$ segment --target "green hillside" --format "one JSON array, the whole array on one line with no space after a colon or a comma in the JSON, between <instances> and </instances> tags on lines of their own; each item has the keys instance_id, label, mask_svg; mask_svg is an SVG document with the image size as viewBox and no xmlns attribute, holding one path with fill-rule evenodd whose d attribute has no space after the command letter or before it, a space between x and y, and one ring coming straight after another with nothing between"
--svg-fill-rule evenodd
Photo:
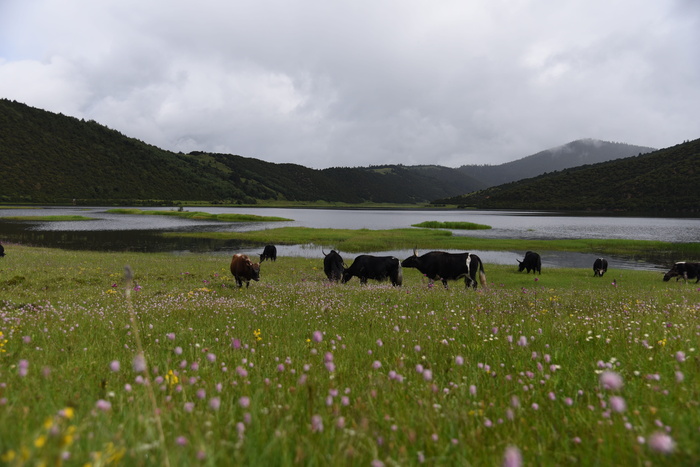
<instances>
[{"instance_id":1,"label":"green hillside","mask_svg":"<svg viewBox=\"0 0 700 467\"><path fill-rule=\"evenodd\" d=\"M647 154L564 170L479 191L456 197L434 200L433 204L454 204L462 206L490 209L594 210L638 212L698 213L700 208L695 188L700 185L700 139Z\"/></svg>"},{"instance_id":2,"label":"green hillside","mask_svg":"<svg viewBox=\"0 0 700 467\"><path fill-rule=\"evenodd\" d=\"M418 167L388 166L361 168L336 168L317 170L293 164L277 164L235 155L196 152L187 155L163 150L119 133L93 121L86 121L34 108L10 100L0 99L0 165L2 172L0 202L68 203L74 201L86 204L136 204L157 202L196 201L255 204L258 200L316 201L355 203L369 202L386 203L423 203L432 199L465 193L485 186L455 169L425 166Z\"/></svg>"}]
</instances>

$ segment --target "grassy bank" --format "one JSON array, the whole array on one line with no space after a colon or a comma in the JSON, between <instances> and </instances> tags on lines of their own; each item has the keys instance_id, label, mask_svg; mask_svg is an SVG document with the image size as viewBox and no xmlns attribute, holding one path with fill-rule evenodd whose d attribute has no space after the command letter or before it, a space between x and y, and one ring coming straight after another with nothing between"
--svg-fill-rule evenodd
<instances>
[{"instance_id":1,"label":"grassy bank","mask_svg":"<svg viewBox=\"0 0 700 467\"><path fill-rule=\"evenodd\" d=\"M674 253L679 258L691 259L700 257L700 243L676 243L657 241L629 240L574 239L570 240L541 240L491 239L452 235L451 231L438 229L392 229L388 230L350 229L324 229L300 227L284 227L248 232L177 232L164 234L168 236L177 236L222 239L234 239L263 244L314 244L349 252L366 252L417 248L421 250L429 249L480 250L495 250L499 251L516 250L593 252L601 254L623 254L628 255L653 251L666 254Z\"/></svg>"},{"instance_id":2,"label":"grassy bank","mask_svg":"<svg viewBox=\"0 0 700 467\"><path fill-rule=\"evenodd\" d=\"M404 287L326 283L320 260L281 257L274 263L262 263L261 281L237 290L229 274L227 256L79 252L12 246L0 263L0 461L10 465L67 464L182 465L381 465L500 465L507 449L519 453L526 465L672 465L696 465L700 462L699 429L700 370L697 345L699 289L694 283L662 282L654 272L610 270L604 278L593 278L588 270L562 269L536 277L515 272L513 267L486 265L488 287L472 291L455 282L447 289L427 283L416 270L404 269ZM124 265L132 267L133 281L124 279Z\"/></svg>"},{"instance_id":3,"label":"grassy bank","mask_svg":"<svg viewBox=\"0 0 700 467\"><path fill-rule=\"evenodd\" d=\"M174 211L152 210L144 210L129 208L111 209L107 211L108 213L138 215L156 215L177 217L198 220L207 220L229 222L263 222L290 221L291 219L273 216L261 216L250 214L237 214L233 213L223 214L215 214L204 212L192 211Z\"/></svg>"}]
</instances>

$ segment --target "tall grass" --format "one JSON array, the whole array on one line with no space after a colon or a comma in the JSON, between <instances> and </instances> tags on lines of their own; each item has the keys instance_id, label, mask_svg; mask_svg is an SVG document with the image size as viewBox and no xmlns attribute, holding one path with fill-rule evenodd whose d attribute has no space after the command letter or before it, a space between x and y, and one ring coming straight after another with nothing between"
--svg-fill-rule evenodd
<instances>
[{"instance_id":1,"label":"tall grass","mask_svg":"<svg viewBox=\"0 0 700 467\"><path fill-rule=\"evenodd\" d=\"M653 272L610 270L601 280L586 269L551 269L536 277L516 272L516 267L485 265L489 286L473 291L456 282L448 289L428 283L416 270L404 270L404 286L331 284L324 280L321 259L280 258L274 263L263 263L260 281L238 290L227 271L228 258L210 255L126 254L78 252L11 246L0 262L0 461L10 465L66 464L185 465L415 465L499 465L509 447L528 465L633 465L658 464L697 465L700 461L700 388L698 347L700 291L695 283L665 282ZM122 277L125 263L135 273L128 288ZM624 385L603 386L611 375L620 377ZM146 364L138 356L137 330Z\"/></svg>"}]
</instances>

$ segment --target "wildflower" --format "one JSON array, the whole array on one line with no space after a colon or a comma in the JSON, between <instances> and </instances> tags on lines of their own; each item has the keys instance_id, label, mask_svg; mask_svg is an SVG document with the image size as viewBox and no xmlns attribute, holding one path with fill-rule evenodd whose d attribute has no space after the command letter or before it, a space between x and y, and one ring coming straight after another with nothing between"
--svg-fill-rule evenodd
<instances>
[{"instance_id":1,"label":"wildflower","mask_svg":"<svg viewBox=\"0 0 700 467\"><path fill-rule=\"evenodd\" d=\"M605 389L612 390L617 390L621 389L624 385L623 379L618 373L611 371L605 371L600 374L599 380L601 384Z\"/></svg>"},{"instance_id":2,"label":"wildflower","mask_svg":"<svg viewBox=\"0 0 700 467\"><path fill-rule=\"evenodd\" d=\"M651 449L657 452L665 454L669 454L673 452L675 448L675 443L672 438L668 435L664 433L659 431L654 433L649 437L648 442Z\"/></svg>"},{"instance_id":3,"label":"wildflower","mask_svg":"<svg viewBox=\"0 0 700 467\"><path fill-rule=\"evenodd\" d=\"M463 365L464 363L464 359L463 357L458 355L458 356L455 357L455 363L458 365Z\"/></svg>"},{"instance_id":4,"label":"wildflower","mask_svg":"<svg viewBox=\"0 0 700 467\"><path fill-rule=\"evenodd\" d=\"M685 362L686 357L684 352L682 351L678 351L675 355L676 360L681 363L684 362Z\"/></svg>"},{"instance_id":5,"label":"wildflower","mask_svg":"<svg viewBox=\"0 0 700 467\"><path fill-rule=\"evenodd\" d=\"M185 412L190 413L193 411L194 407L194 403L192 402L186 402L183 407L185 411Z\"/></svg>"},{"instance_id":6,"label":"wildflower","mask_svg":"<svg viewBox=\"0 0 700 467\"><path fill-rule=\"evenodd\" d=\"M503 467L519 467L523 465L522 456L520 451L517 447L513 446L508 446L504 453L503 463Z\"/></svg>"},{"instance_id":7,"label":"wildflower","mask_svg":"<svg viewBox=\"0 0 700 467\"><path fill-rule=\"evenodd\" d=\"M133 370L138 373L144 372L146 369L146 362L145 358L143 354L139 353L134 357L133 362Z\"/></svg>"},{"instance_id":8,"label":"wildflower","mask_svg":"<svg viewBox=\"0 0 700 467\"><path fill-rule=\"evenodd\" d=\"M20 377L24 377L27 375L28 371L29 364L28 360L24 359L19 360L18 369L18 373Z\"/></svg>"},{"instance_id":9,"label":"wildflower","mask_svg":"<svg viewBox=\"0 0 700 467\"><path fill-rule=\"evenodd\" d=\"M380 361L374 361L372 365L372 366L374 369L378 369L382 366Z\"/></svg>"},{"instance_id":10,"label":"wildflower","mask_svg":"<svg viewBox=\"0 0 700 467\"><path fill-rule=\"evenodd\" d=\"M319 331L314 331L313 336L313 341L317 343L321 342L323 340L323 336L321 332Z\"/></svg>"},{"instance_id":11,"label":"wildflower","mask_svg":"<svg viewBox=\"0 0 700 467\"><path fill-rule=\"evenodd\" d=\"M96 409L100 410L104 412L111 410L111 403L108 401L101 399L99 399L96 403L95 405Z\"/></svg>"},{"instance_id":12,"label":"wildflower","mask_svg":"<svg viewBox=\"0 0 700 467\"><path fill-rule=\"evenodd\" d=\"M242 396L239 400L239 405L243 408L248 408L250 405L251 401L250 397L244 396Z\"/></svg>"},{"instance_id":13,"label":"wildflower","mask_svg":"<svg viewBox=\"0 0 700 467\"><path fill-rule=\"evenodd\" d=\"M187 438L183 436L180 436L176 438L176 444L181 446L185 446L187 443Z\"/></svg>"},{"instance_id":14,"label":"wildflower","mask_svg":"<svg viewBox=\"0 0 700 467\"><path fill-rule=\"evenodd\" d=\"M220 398L218 397L212 397L209 402L209 406L212 410L216 411L219 410L221 402Z\"/></svg>"},{"instance_id":15,"label":"wildflower","mask_svg":"<svg viewBox=\"0 0 700 467\"><path fill-rule=\"evenodd\" d=\"M73 418L75 414L75 410L71 407L67 407L59 411L58 415L64 418L69 420Z\"/></svg>"},{"instance_id":16,"label":"wildflower","mask_svg":"<svg viewBox=\"0 0 700 467\"><path fill-rule=\"evenodd\" d=\"M609 402L610 402L610 406L613 411L616 412L620 413L625 411L626 409L626 404L625 399L619 396L611 396Z\"/></svg>"},{"instance_id":17,"label":"wildflower","mask_svg":"<svg viewBox=\"0 0 700 467\"><path fill-rule=\"evenodd\" d=\"M165 379L170 385L171 386L178 384L179 380L178 376L172 371L174 370L169 370L165 377Z\"/></svg>"},{"instance_id":18,"label":"wildflower","mask_svg":"<svg viewBox=\"0 0 700 467\"><path fill-rule=\"evenodd\" d=\"M241 343L240 339L234 338L232 340L231 347L237 350L241 348Z\"/></svg>"},{"instance_id":19,"label":"wildflower","mask_svg":"<svg viewBox=\"0 0 700 467\"><path fill-rule=\"evenodd\" d=\"M110 363L110 370L114 372L118 372L120 369L120 362L116 360L115 360Z\"/></svg>"},{"instance_id":20,"label":"wildflower","mask_svg":"<svg viewBox=\"0 0 700 467\"><path fill-rule=\"evenodd\" d=\"M34 442L35 447L40 448L42 448L45 444L47 439L45 435L41 435L35 439Z\"/></svg>"},{"instance_id":21,"label":"wildflower","mask_svg":"<svg viewBox=\"0 0 700 467\"><path fill-rule=\"evenodd\" d=\"M319 415L313 415L311 421L311 426L312 432L322 432L323 430L323 421L321 416Z\"/></svg>"},{"instance_id":22,"label":"wildflower","mask_svg":"<svg viewBox=\"0 0 700 467\"><path fill-rule=\"evenodd\" d=\"M261 331L262 330L258 329L253 332L256 341L261 341L262 339L261 335Z\"/></svg>"},{"instance_id":23,"label":"wildflower","mask_svg":"<svg viewBox=\"0 0 700 467\"><path fill-rule=\"evenodd\" d=\"M169 333L166 335L168 339L172 341L173 340L175 340L176 335L174 334L176 333Z\"/></svg>"},{"instance_id":24,"label":"wildflower","mask_svg":"<svg viewBox=\"0 0 700 467\"><path fill-rule=\"evenodd\" d=\"M524 336L520 336L519 340L518 341L518 345L521 346L527 346L528 342L527 343L527 338Z\"/></svg>"}]
</instances>

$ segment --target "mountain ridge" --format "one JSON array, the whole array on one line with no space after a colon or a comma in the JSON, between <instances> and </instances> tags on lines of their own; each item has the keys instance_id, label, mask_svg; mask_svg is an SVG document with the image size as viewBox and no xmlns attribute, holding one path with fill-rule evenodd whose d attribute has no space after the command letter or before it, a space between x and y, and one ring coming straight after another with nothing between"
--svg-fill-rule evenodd
<instances>
[{"instance_id":1,"label":"mountain ridge","mask_svg":"<svg viewBox=\"0 0 700 467\"><path fill-rule=\"evenodd\" d=\"M367 167L337 167L314 169L291 163L274 163L244 156L196 151L187 154L170 152L120 133L92 120L88 121L50 112L6 99L0 99L0 168L2 175L0 186L0 202L9 203L105 204L136 205L162 204L169 205L197 201L215 204L236 204L316 202L359 204L376 203L417 205L487 189L490 185L486 176L478 172L435 165L375 165ZM576 151L577 146L618 145L628 151L641 147L588 139L576 141L523 158L532 161L544 160L542 153ZM523 163L519 160L501 165L508 167Z\"/></svg>"},{"instance_id":2,"label":"mountain ridge","mask_svg":"<svg viewBox=\"0 0 700 467\"><path fill-rule=\"evenodd\" d=\"M466 165L458 168L464 172L476 177L489 187L500 185L522 179L531 178L546 173L571 168L582 165L609 161L651 152L657 150L653 148L622 143L617 143L589 138L584 138L538 152L532 155L498 165Z\"/></svg>"},{"instance_id":3,"label":"mountain ridge","mask_svg":"<svg viewBox=\"0 0 700 467\"><path fill-rule=\"evenodd\" d=\"M570 168L477 191L451 198L434 200L434 205L457 205L463 207L486 209L569 210L587 211L644 212L697 214L700 209L694 189L700 182L700 138L656 151L627 158Z\"/></svg>"}]
</instances>

